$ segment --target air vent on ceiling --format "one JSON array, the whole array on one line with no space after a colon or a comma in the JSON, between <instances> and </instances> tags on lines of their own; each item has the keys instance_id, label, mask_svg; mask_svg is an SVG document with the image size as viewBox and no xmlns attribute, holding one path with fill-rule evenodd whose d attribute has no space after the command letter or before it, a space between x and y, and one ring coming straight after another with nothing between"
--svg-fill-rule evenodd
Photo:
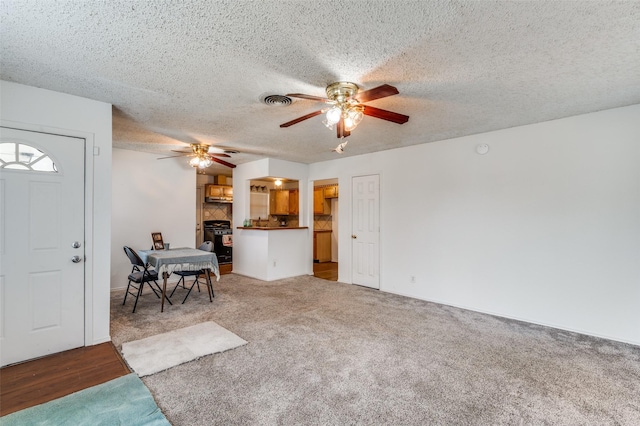
<instances>
[{"instance_id":1,"label":"air vent on ceiling","mask_svg":"<svg viewBox=\"0 0 640 426\"><path fill-rule=\"evenodd\" d=\"M262 98L262 102L268 105L279 106L287 106L291 104L292 103L292 99L286 96L282 95L267 95L263 97Z\"/></svg>"}]
</instances>

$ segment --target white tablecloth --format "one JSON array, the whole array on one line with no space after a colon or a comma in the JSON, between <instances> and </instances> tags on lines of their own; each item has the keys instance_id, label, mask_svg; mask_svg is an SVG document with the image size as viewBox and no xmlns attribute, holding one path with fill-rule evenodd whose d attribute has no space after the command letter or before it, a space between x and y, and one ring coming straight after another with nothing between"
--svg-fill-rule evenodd
<instances>
[{"instance_id":1,"label":"white tablecloth","mask_svg":"<svg viewBox=\"0 0 640 426\"><path fill-rule=\"evenodd\" d=\"M218 262L215 253L191 248L176 248L168 250L142 250L137 251L143 262L151 264L159 274L177 271L195 271L203 269L210 269L215 275L218 282L220 278Z\"/></svg>"}]
</instances>

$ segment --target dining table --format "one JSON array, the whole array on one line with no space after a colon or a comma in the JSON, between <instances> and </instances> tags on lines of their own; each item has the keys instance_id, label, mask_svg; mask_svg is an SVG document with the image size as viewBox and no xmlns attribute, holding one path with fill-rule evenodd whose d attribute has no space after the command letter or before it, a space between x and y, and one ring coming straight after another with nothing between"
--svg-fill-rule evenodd
<instances>
[{"instance_id":1,"label":"dining table","mask_svg":"<svg viewBox=\"0 0 640 426\"><path fill-rule=\"evenodd\" d=\"M148 263L155 268L158 274L162 274L163 278L161 312L163 312L166 293L167 280L171 273L177 271L196 271L201 270L205 271L205 275L210 301L212 301L213 291L213 285L211 279L210 272L213 272L216 277L216 281L220 280L219 266L215 252L209 252L193 248L182 247L163 250L139 250L137 251L143 262Z\"/></svg>"}]
</instances>

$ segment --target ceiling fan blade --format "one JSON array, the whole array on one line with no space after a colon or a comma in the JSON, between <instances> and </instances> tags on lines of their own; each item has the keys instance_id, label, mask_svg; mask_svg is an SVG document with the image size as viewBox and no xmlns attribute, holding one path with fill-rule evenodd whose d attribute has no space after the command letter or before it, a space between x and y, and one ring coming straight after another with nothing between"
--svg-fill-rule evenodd
<instances>
[{"instance_id":1,"label":"ceiling fan blade","mask_svg":"<svg viewBox=\"0 0 640 426\"><path fill-rule=\"evenodd\" d=\"M218 163L223 165L227 167L234 168L237 166L235 165L230 163L215 157L211 157L211 160Z\"/></svg>"},{"instance_id":2,"label":"ceiling fan blade","mask_svg":"<svg viewBox=\"0 0 640 426\"><path fill-rule=\"evenodd\" d=\"M395 87L385 84L375 88L358 93L351 97L356 100L361 103L362 103L394 95L399 94L399 91Z\"/></svg>"},{"instance_id":3,"label":"ceiling fan blade","mask_svg":"<svg viewBox=\"0 0 640 426\"><path fill-rule=\"evenodd\" d=\"M171 152L181 153L186 154L190 154L194 152L192 151L183 151L175 150L171 150Z\"/></svg>"},{"instance_id":4,"label":"ceiling fan blade","mask_svg":"<svg viewBox=\"0 0 640 426\"><path fill-rule=\"evenodd\" d=\"M344 119L342 116L337 124L336 122L337 138L339 139L350 136L350 131L346 130L344 123Z\"/></svg>"},{"instance_id":5,"label":"ceiling fan blade","mask_svg":"<svg viewBox=\"0 0 640 426\"><path fill-rule=\"evenodd\" d=\"M295 93L293 94L288 94L285 96L289 97L293 97L311 100L314 100L323 102L327 102L330 100L328 99L323 97L319 97L310 95Z\"/></svg>"},{"instance_id":6,"label":"ceiling fan blade","mask_svg":"<svg viewBox=\"0 0 640 426\"><path fill-rule=\"evenodd\" d=\"M230 158L231 156L227 154L223 153L208 153L206 154L210 156L221 157L226 157Z\"/></svg>"},{"instance_id":7,"label":"ceiling fan blade","mask_svg":"<svg viewBox=\"0 0 640 426\"><path fill-rule=\"evenodd\" d=\"M318 115L322 113L322 112L323 111L319 110L293 120L286 123L281 124L280 127L283 128L296 124L300 122Z\"/></svg>"},{"instance_id":8,"label":"ceiling fan blade","mask_svg":"<svg viewBox=\"0 0 640 426\"><path fill-rule=\"evenodd\" d=\"M400 124L404 124L409 120L409 116L385 110L364 105L363 114L377 118L393 122Z\"/></svg>"},{"instance_id":9,"label":"ceiling fan blade","mask_svg":"<svg viewBox=\"0 0 640 426\"><path fill-rule=\"evenodd\" d=\"M158 160L160 159L177 158L193 156L195 156L195 154L191 153L186 153L182 155L170 156L163 157L157 158Z\"/></svg>"}]
</instances>

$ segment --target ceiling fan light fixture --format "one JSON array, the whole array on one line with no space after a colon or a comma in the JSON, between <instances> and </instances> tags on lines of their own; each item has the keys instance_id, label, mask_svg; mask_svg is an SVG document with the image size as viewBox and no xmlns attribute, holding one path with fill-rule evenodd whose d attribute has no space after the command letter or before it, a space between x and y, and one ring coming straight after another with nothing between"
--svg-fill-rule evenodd
<instances>
[{"instance_id":1,"label":"ceiling fan light fixture","mask_svg":"<svg viewBox=\"0 0 640 426\"><path fill-rule=\"evenodd\" d=\"M348 113L349 117L354 121L355 125L359 124L362 120L364 116L362 107L358 106L355 106L350 109Z\"/></svg>"},{"instance_id":2,"label":"ceiling fan light fixture","mask_svg":"<svg viewBox=\"0 0 640 426\"><path fill-rule=\"evenodd\" d=\"M348 116L344 118L344 129L349 132L353 130L356 126L352 119Z\"/></svg>"},{"instance_id":3,"label":"ceiling fan light fixture","mask_svg":"<svg viewBox=\"0 0 640 426\"><path fill-rule=\"evenodd\" d=\"M341 108L338 106L334 106L334 107L329 109L326 114L326 119L327 123L333 125L339 122L342 112Z\"/></svg>"},{"instance_id":4,"label":"ceiling fan light fixture","mask_svg":"<svg viewBox=\"0 0 640 426\"><path fill-rule=\"evenodd\" d=\"M347 110L344 114L344 120L345 130L350 131L356 128L362 119L364 115L362 112L362 109L357 106L353 106Z\"/></svg>"},{"instance_id":5,"label":"ceiling fan light fixture","mask_svg":"<svg viewBox=\"0 0 640 426\"><path fill-rule=\"evenodd\" d=\"M333 130L333 126L335 125L331 123L326 119L321 122L328 128L328 129Z\"/></svg>"}]
</instances>

